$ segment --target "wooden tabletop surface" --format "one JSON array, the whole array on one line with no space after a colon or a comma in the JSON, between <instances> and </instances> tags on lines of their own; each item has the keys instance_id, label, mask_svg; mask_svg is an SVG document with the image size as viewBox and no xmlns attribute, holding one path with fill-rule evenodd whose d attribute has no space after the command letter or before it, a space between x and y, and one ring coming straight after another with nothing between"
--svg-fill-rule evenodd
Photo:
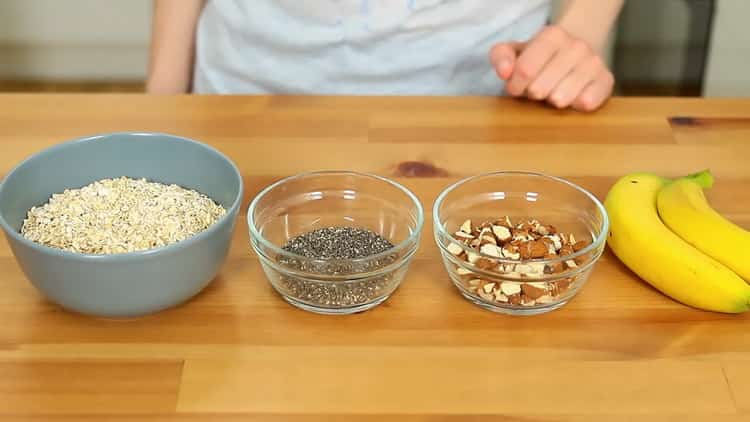
<instances>
[{"instance_id":1,"label":"wooden tabletop surface","mask_svg":"<svg viewBox=\"0 0 750 422\"><path fill-rule=\"evenodd\" d=\"M343 317L313 315L289 306L272 291L249 247L245 221L240 218L231 252L218 278L200 295L183 306L148 317L125 321L101 320L69 313L45 301L24 277L4 240L0 241L0 420L51 419L99 421L104 414L123 420L248 420L347 421L364 414L366 420L441 420L603 421L608 420L686 421L745 420L750 417L750 315L729 316L688 309L655 292L606 252L583 291L563 309L537 317L510 317L485 311L465 301L448 281L432 239L432 225L427 212L421 248L402 286L386 303L369 312ZM156 97L133 95L4 95L0 97L0 177L33 152L74 137L112 131L160 131L192 137L221 149L239 165L246 183L245 202L271 181L306 170L351 169L391 176L415 191L428 211L440 190L462 177L492 170L535 170L571 179L603 198L616 177L638 169L674 176L710 167L718 179L708 197L718 210L745 227L750 227L750 100L615 99L598 114L582 115L504 99L476 98Z\"/></svg>"}]
</instances>

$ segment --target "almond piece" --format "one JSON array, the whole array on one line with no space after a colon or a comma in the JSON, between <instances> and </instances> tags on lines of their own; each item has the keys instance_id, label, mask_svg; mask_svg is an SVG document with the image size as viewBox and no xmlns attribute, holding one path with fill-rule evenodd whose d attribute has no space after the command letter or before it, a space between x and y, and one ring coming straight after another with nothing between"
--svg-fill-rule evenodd
<instances>
[{"instance_id":1,"label":"almond piece","mask_svg":"<svg viewBox=\"0 0 750 422\"><path fill-rule=\"evenodd\" d=\"M467 255L467 259L469 263L474 264L475 264L480 260L481 256L478 254L474 252L468 252Z\"/></svg>"},{"instance_id":2,"label":"almond piece","mask_svg":"<svg viewBox=\"0 0 750 422\"><path fill-rule=\"evenodd\" d=\"M547 293L546 285L543 283L524 283L520 286L525 296L527 296L532 299L536 299L542 296Z\"/></svg>"},{"instance_id":3,"label":"almond piece","mask_svg":"<svg viewBox=\"0 0 750 422\"><path fill-rule=\"evenodd\" d=\"M489 293L485 293L484 291L479 291L478 294L479 297L487 301L493 301L495 296Z\"/></svg>"},{"instance_id":4,"label":"almond piece","mask_svg":"<svg viewBox=\"0 0 750 422\"><path fill-rule=\"evenodd\" d=\"M528 221L524 222L521 223L516 226L516 229L528 232L534 231L533 230L535 226L532 219L532 221Z\"/></svg>"},{"instance_id":5,"label":"almond piece","mask_svg":"<svg viewBox=\"0 0 750 422\"><path fill-rule=\"evenodd\" d=\"M472 236L474 235L468 234L462 231L459 231L454 234L454 235L457 239L467 241L473 240L476 237Z\"/></svg>"},{"instance_id":6,"label":"almond piece","mask_svg":"<svg viewBox=\"0 0 750 422\"><path fill-rule=\"evenodd\" d=\"M531 272L533 272L532 271L531 267L527 264L517 264L515 267L515 271L520 274L525 275Z\"/></svg>"},{"instance_id":7,"label":"almond piece","mask_svg":"<svg viewBox=\"0 0 750 422\"><path fill-rule=\"evenodd\" d=\"M589 242L583 240L581 241L577 242L571 246L575 252L577 252L585 248L589 245Z\"/></svg>"},{"instance_id":8,"label":"almond piece","mask_svg":"<svg viewBox=\"0 0 750 422\"><path fill-rule=\"evenodd\" d=\"M527 264L530 269L529 273L532 274L536 274L540 276L544 274L545 264L540 262L530 262Z\"/></svg>"},{"instance_id":9,"label":"almond piece","mask_svg":"<svg viewBox=\"0 0 750 422\"><path fill-rule=\"evenodd\" d=\"M554 245L554 243L551 239L547 237L542 237L539 241L543 243L547 248L547 254L545 255L556 255L557 251L557 250Z\"/></svg>"},{"instance_id":10,"label":"almond piece","mask_svg":"<svg viewBox=\"0 0 750 422\"><path fill-rule=\"evenodd\" d=\"M589 257L589 254L587 253L575 258L575 261L579 266L585 264L587 261Z\"/></svg>"},{"instance_id":11,"label":"almond piece","mask_svg":"<svg viewBox=\"0 0 750 422\"><path fill-rule=\"evenodd\" d=\"M497 246L493 244L484 244L480 249L480 253L487 255L497 258L501 258L502 256L502 249Z\"/></svg>"},{"instance_id":12,"label":"almond piece","mask_svg":"<svg viewBox=\"0 0 750 422\"><path fill-rule=\"evenodd\" d=\"M567 245L566 243L559 251L559 256L564 257L570 255L574 253L574 251L571 245Z\"/></svg>"},{"instance_id":13,"label":"almond piece","mask_svg":"<svg viewBox=\"0 0 750 422\"><path fill-rule=\"evenodd\" d=\"M492 225L492 231L495 236L500 243L504 243L509 241L512 239L512 235L511 231L507 228L503 226L497 225Z\"/></svg>"},{"instance_id":14,"label":"almond piece","mask_svg":"<svg viewBox=\"0 0 750 422\"><path fill-rule=\"evenodd\" d=\"M519 294L515 294L517 295L510 296L508 297L510 305L520 305L521 303L521 295Z\"/></svg>"},{"instance_id":15,"label":"almond piece","mask_svg":"<svg viewBox=\"0 0 750 422\"><path fill-rule=\"evenodd\" d=\"M528 307L533 306L536 304L535 300L525 295L521 295L521 305L526 306Z\"/></svg>"},{"instance_id":16,"label":"almond piece","mask_svg":"<svg viewBox=\"0 0 750 422\"><path fill-rule=\"evenodd\" d=\"M509 229L511 229L514 227L508 215L504 217L495 221L494 224L497 225L503 226Z\"/></svg>"},{"instance_id":17,"label":"almond piece","mask_svg":"<svg viewBox=\"0 0 750 422\"><path fill-rule=\"evenodd\" d=\"M480 246L483 245L488 244L497 245L497 242L494 236L490 235L487 235L480 238Z\"/></svg>"},{"instance_id":18,"label":"almond piece","mask_svg":"<svg viewBox=\"0 0 750 422\"><path fill-rule=\"evenodd\" d=\"M499 302L506 303L508 302L508 297L501 292L502 291L497 290L494 294L494 299Z\"/></svg>"},{"instance_id":19,"label":"almond piece","mask_svg":"<svg viewBox=\"0 0 750 422\"><path fill-rule=\"evenodd\" d=\"M487 258L480 258L474 265L479 268L485 270L490 270L495 268L496 267L496 263L492 260Z\"/></svg>"},{"instance_id":20,"label":"almond piece","mask_svg":"<svg viewBox=\"0 0 750 422\"><path fill-rule=\"evenodd\" d=\"M501 282L500 289L502 293L509 297L514 295L521 294L521 283L509 281Z\"/></svg>"},{"instance_id":21,"label":"almond piece","mask_svg":"<svg viewBox=\"0 0 750 422\"><path fill-rule=\"evenodd\" d=\"M472 232L472 223L470 219L469 219L465 221L464 222L460 227L460 231L465 233L467 234L471 234Z\"/></svg>"},{"instance_id":22,"label":"almond piece","mask_svg":"<svg viewBox=\"0 0 750 422\"><path fill-rule=\"evenodd\" d=\"M491 229L492 223L491 221L485 221L477 227L476 226L475 231L480 231L480 232L486 229Z\"/></svg>"},{"instance_id":23,"label":"almond piece","mask_svg":"<svg viewBox=\"0 0 750 422\"><path fill-rule=\"evenodd\" d=\"M540 235L544 236L549 234L549 231L546 226L540 224L535 227L535 232L539 234Z\"/></svg>"},{"instance_id":24,"label":"almond piece","mask_svg":"<svg viewBox=\"0 0 750 422\"><path fill-rule=\"evenodd\" d=\"M553 296L546 294L548 295L544 295L536 299L536 303L539 304L546 304L551 303L555 301L555 299Z\"/></svg>"},{"instance_id":25,"label":"almond piece","mask_svg":"<svg viewBox=\"0 0 750 422\"><path fill-rule=\"evenodd\" d=\"M518 250L518 248L512 245L505 245L502 249L502 251L503 257L508 259L515 260L520 260L521 256Z\"/></svg>"},{"instance_id":26,"label":"almond piece","mask_svg":"<svg viewBox=\"0 0 750 422\"><path fill-rule=\"evenodd\" d=\"M548 249L544 242L535 240L524 243L521 247L520 250L521 257L524 259L530 259L543 258L548 253Z\"/></svg>"},{"instance_id":27,"label":"almond piece","mask_svg":"<svg viewBox=\"0 0 750 422\"><path fill-rule=\"evenodd\" d=\"M496 271L503 273L509 273L514 271L515 269L515 265L513 264L499 264L497 267Z\"/></svg>"},{"instance_id":28,"label":"almond piece","mask_svg":"<svg viewBox=\"0 0 750 422\"><path fill-rule=\"evenodd\" d=\"M469 270L462 267L456 267L456 268L455 272L460 276L472 275L473 273L473 272Z\"/></svg>"},{"instance_id":29,"label":"almond piece","mask_svg":"<svg viewBox=\"0 0 750 422\"><path fill-rule=\"evenodd\" d=\"M546 265L545 270L545 274L553 274L562 272L564 269L563 263L558 261L556 262L550 263Z\"/></svg>"},{"instance_id":30,"label":"almond piece","mask_svg":"<svg viewBox=\"0 0 750 422\"><path fill-rule=\"evenodd\" d=\"M453 242L448 244L446 248L448 252L455 256L460 256L463 252L463 248L458 244Z\"/></svg>"},{"instance_id":31,"label":"almond piece","mask_svg":"<svg viewBox=\"0 0 750 422\"><path fill-rule=\"evenodd\" d=\"M497 241L490 228L487 228L482 230L479 237L480 237L480 245L482 245L490 243L494 245L497 245Z\"/></svg>"},{"instance_id":32,"label":"almond piece","mask_svg":"<svg viewBox=\"0 0 750 422\"><path fill-rule=\"evenodd\" d=\"M494 289L496 285L495 283L486 283L482 288L485 293L491 293Z\"/></svg>"},{"instance_id":33,"label":"almond piece","mask_svg":"<svg viewBox=\"0 0 750 422\"><path fill-rule=\"evenodd\" d=\"M554 289L556 295L559 295L565 292L570 286L572 282L572 279L568 278L564 279L558 280L554 282Z\"/></svg>"},{"instance_id":34,"label":"almond piece","mask_svg":"<svg viewBox=\"0 0 750 422\"><path fill-rule=\"evenodd\" d=\"M563 245L561 239L561 237L557 234L553 234L551 235L545 237L545 238L550 240L552 243L554 247L555 251L559 251L562 247Z\"/></svg>"},{"instance_id":35,"label":"almond piece","mask_svg":"<svg viewBox=\"0 0 750 422\"><path fill-rule=\"evenodd\" d=\"M573 260L566 260L565 263L568 269L574 269L578 267L577 263Z\"/></svg>"},{"instance_id":36,"label":"almond piece","mask_svg":"<svg viewBox=\"0 0 750 422\"><path fill-rule=\"evenodd\" d=\"M480 239L478 238L476 238L470 242L469 245L469 246L474 247L478 247L480 244Z\"/></svg>"},{"instance_id":37,"label":"almond piece","mask_svg":"<svg viewBox=\"0 0 750 422\"><path fill-rule=\"evenodd\" d=\"M521 229L513 229L512 232L513 238L512 236L513 241L525 242L529 241L534 240L532 236L530 235L528 231Z\"/></svg>"},{"instance_id":38,"label":"almond piece","mask_svg":"<svg viewBox=\"0 0 750 422\"><path fill-rule=\"evenodd\" d=\"M569 243L570 245L574 245L576 242L576 240L573 234L571 233L569 236Z\"/></svg>"},{"instance_id":39,"label":"almond piece","mask_svg":"<svg viewBox=\"0 0 750 422\"><path fill-rule=\"evenodd\" d=\"M468 284L471 286L476 287L480 286L482 282L482 280L480 279L471 279L473 280L469 280Z\"/></svg>"}]
</instances>

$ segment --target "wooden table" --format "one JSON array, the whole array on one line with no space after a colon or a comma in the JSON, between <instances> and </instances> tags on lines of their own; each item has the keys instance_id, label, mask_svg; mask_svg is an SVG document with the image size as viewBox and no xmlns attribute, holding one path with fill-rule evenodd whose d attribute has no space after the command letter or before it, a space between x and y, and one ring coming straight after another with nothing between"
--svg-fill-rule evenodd
<instances>
[{"instance_id":1,"label":"wooden table","mask_svg":"<svg viewBox=\"0 0 750 422\"><path fill-rule=\"evenodd\" d=\"M750 416L750 315L728 316L688 309L655 292L606 253L583 292L563 309L536 317L507 317L480 309L460 297L439 263L428 212L421 249L402 287L386 304L366 313L344 317L319 316L291 308L271 290L249 248L245 222L241 217L229 258L220 275L205 292L184 306L142 319L126 321L101 320L68 313L45 301L25 279L4 240L0 246L0 421L38 414L38 420L101 420L100 415L120 415L121 421L149 415L154 420L251 420L348 421L363 414L375 422L387 414L398 420L481 420L504 414L508 420L629 420L634 414L646 421L745 420ZM501 169L535 170L569 178L603 197L616 177L635 170L652 170L671 177L710 167L718 177L709 197L718 210L746 227L750 226L750 100L616 99L596 115L580 115L502 99L456 98L151 97L144 96L0 95L0 176L29 154L67 139L94 133L125 130L170 132L209 142L230 156L240 166L246 183L245 202L271 181L302 171L318 169L352 169L392 176L416 192L428 211L441 188L466 175Z\"/></svg>"}]
</instances>

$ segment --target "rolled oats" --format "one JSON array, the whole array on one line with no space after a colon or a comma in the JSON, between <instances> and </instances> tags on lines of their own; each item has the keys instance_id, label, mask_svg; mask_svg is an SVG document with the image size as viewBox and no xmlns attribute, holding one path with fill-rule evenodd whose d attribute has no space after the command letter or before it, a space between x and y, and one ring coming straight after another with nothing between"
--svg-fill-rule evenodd
<instances>
[{"instance_id":1,"label":"rolled oats","mask_svg":"<svg viewBox=\"0 0 750 422\"><path fill-rule=\"evenodd\" d=\"M175 185L168 185L123 177L115 179L104 179L78 189L71 189L52 195L49 202L29 210L20 233L29 240L55 248L80 253L105 255L138 251L156 248L181 241L205 230L227 213L225 209L203 194Z\"/></svg>"}]
</instances>

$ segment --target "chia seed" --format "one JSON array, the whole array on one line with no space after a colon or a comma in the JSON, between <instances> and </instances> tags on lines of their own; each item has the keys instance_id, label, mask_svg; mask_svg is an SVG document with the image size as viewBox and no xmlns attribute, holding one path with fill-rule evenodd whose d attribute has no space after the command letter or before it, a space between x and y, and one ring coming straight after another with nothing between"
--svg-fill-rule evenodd
<instances>
[{"instance_id":1,"label":"chia seed","mask_svg":"<svg viewBox=\"0 0 750 422\"><path fill-rule=\"evenodd\" d=\"M375 271L391 264L397 260L397 254L388 254L375 260L362 259L391 250L395 246L388 240L374 232L363 228L345 227L329 227L311 231L290 239L282 249L310 260L288 257L279 257L278 262L283 266L313 274L336 276L360 274ZM388 293L393 279L393 271L384 275L357 281L324 282L289 276L280 276L280 283L285 292L294 299L316 306L331 307L350 307L368 303Z\"/></svg>"},{"instance_id":2,"label":"chia seed","mask_svg":"<svg viewBox=\"0 0 750 422\"><path fill-rule=\"evenodd\" d=\"M394 247L390 241L367 229L347 227L328 227L306 233L289 240L282 249L308 258L319 259L353 259L362 258L383 252Z\"/></svg>"}]
</instances>

